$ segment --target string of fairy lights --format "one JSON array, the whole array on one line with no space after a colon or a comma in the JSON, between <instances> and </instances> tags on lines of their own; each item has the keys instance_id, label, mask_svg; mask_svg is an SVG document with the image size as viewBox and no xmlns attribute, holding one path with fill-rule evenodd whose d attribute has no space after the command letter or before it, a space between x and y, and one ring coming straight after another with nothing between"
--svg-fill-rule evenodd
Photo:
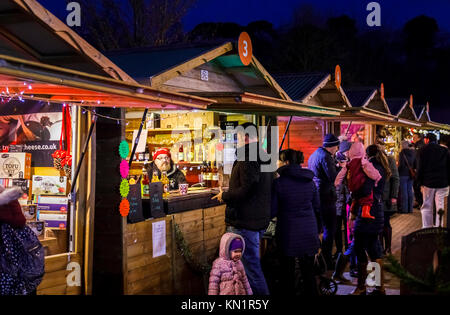
<instances>
[{"instance_id":1,"label":"string of fairy lights","mask_svg":"<svg viewBox=\"0 0 450 315\"><path fill-rule=\"evenodd\" d=\"M28 99L35 99L33 94L28 95L24 95L26 91L32 91L33 89L32 84L27 82L23 82L24 90L18 91L11 91L6 85L5 89L0 92L0 100L2 104L8 103L14 100L17 100L23 103ZM127 127L131 120L124 118L119 118L97 113L95 108L91 109L84 106L82 106L86 103L82 100L80 105L74 104L81 107L83 115L90 111L91 114L101 118L110 120L114 121L119 125L124 122ZM426 131L421 129L419 130L414 129L415 132L423 133L432 132L436 134L441 133L449 136L450 132L444 129L438 130L428 130ZM182 113L177 115L172 115L169 117L163 117L162 115L158 118L161 122L166 119L173 119L174 117L181 118L183 117ZM100 100L97 100L96 103L100 108L102 104ZM65 103L62 103L62 107L69 106L69 105ZM162 109L160 113L164 113L164 109ZM47 100L49 106L51 101ZM116 105L111 108L115 109ZM195 112L198 110L192 110Z\"/></svg>"}]
</instances>

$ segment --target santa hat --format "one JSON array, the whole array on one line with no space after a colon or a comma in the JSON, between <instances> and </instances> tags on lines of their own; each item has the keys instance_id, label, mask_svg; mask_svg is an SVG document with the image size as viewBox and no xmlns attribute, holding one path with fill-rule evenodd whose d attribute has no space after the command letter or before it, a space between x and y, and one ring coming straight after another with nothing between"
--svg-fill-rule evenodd
<instances>
[{"instance_id":1,"label":"santa hat","mask_svg":"<svg viewBox=\"0 0 450 315\"><path fill-rule=\"evenodd\" d=\"M155 161L157 157L161 154L165 154L169 156L170 158L171 156L171 154L169 149L167 148L161 148L157 150L153 155L153 161Z\"/></svg>"}]
</instances>

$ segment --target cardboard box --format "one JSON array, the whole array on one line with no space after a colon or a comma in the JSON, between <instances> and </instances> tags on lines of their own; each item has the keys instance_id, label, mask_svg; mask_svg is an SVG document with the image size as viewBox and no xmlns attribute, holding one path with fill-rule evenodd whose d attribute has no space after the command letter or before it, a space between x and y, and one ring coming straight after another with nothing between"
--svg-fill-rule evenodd
<instances>
[{"instance_id":1,"label":"cardboard box","mask_svg":"<svg viewBox=\"0 0 450 315\"><path fill-rule=\"evenodd\" d=\"M0 178L30 179L31 175L31 153L16 152L18 153L0 153Z\"/></svg>"},{"instance_id":2,"label":"cardboard box","mask_svg":"<svg viewBox=\"0 0 450 315\"><path fill-rule=\"evenodd\" d=\"M45 222L37 221L31 221L26 223L33 231L38 237L44 235L45 227Z\"/></svg>"},{"instance_id":3,"label":"cardboard box","mask_svg":"<svg viewBox=\"0 0 450 315\"><path fill-rule=\"evenodd\" d=\"M36 220L37 212L37 205L29 204L31 205L21 205L22 211L27 221L31 221Z\"/></svg>"},{"instance_id":4,"label":"cardboard box","mask_svg":"<svg viewBox=\"0 0 450 315\"><path fill-rule=\"evenodd\" d=\"M23 194L19 199L19 203L22 205L26 205L28 204L29 194L30 180L26 179L0 179L0 185L6 188L10 188L15 186L21 188L23 192Z\"/></svg>"},{"instance_id":5,"label":"cardboard box","mask_svg":"<svg viewBox=\"0 0 450 315\"><path fill-rule=\"evenodd\" d=\"M32 184L32 194L37 195L58 195L65 196L67 192L67 177L63 176L41 176L33 175Z\"/></svg>"},{"instance_id":6,"label":"cardboard box","mask_svg":"<svg viewBox=\"0 0 450 315\"><path fill-rule=\"evenodd\" d=\"M48 228L58 228L62 229L66 228L67 222L67 214L61 213L62 212L46 211L38 211L38 220L41 221L45 222L45 227Z\"/></svg>"}]
</instances>

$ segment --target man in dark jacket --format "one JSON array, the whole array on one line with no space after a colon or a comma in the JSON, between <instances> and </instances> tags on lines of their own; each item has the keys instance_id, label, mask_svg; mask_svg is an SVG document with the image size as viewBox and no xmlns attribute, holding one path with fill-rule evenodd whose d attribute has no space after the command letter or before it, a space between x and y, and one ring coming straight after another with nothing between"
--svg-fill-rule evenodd
<instances>
[{"instance_id":1,"label":"man in dark jacket","mask_svg":"<svg viewBox=\"0 0 450 315\"><path fill-rule=\"evenodd\" d=\"M436 202L436 211L442 210L446 211L445 202L449 194L450 172L450 153L446 148L437 144L437 137L432 133L428 133L425 139L426 146L421 150L419 158L417 177L423 196L423 204L421 209L422 215L423 228L433 227L433 210L434 202ZM437 213L434 227L440 226L444 225L440 221L440 217Z\"/></svg>"},{"instance_id":2,"label":"man in dark jacket","mask_svg":"<svg viewBox=\"0 0 450 315\"><path fill-rule=\"evenodd\" d=\"M267 164L260 160L260 149L258 139L256 126L251 123L245 123L238 128L237 135L238 139L237 158L233 165L229 185L229 191L220 193L212 198L226 203L225 220L228 232L232 232L240 235L244 238L246 247L242 259L243 264L253 292L256 295L269 295L269 290L261 267L260 258L260 241L264 232L269 224L271 216L271 192L272 188L273 172L262 172L262 164Z\"/></svg>"},{"instance_id":3,"label":"man in dark jacket","mask_svg":"<svg viewBox=\"0 0 450 315\"><path fill-rule=\"evenodd\" d=\"M332 250L334 238L336 231L336 206L337 196L334 183L337 173L334 156L338 150L338 147L340 142L338 138L332 134L327 134L324 138L323 146L317 149L310 157L308 161L308 168L314 172L314 181L317 187L319 194L321 207L320 207L323 224L323 230L322 251L328 267L330 269L334 269L334 265L332 261Z\"/></svg>"}]
</instances>

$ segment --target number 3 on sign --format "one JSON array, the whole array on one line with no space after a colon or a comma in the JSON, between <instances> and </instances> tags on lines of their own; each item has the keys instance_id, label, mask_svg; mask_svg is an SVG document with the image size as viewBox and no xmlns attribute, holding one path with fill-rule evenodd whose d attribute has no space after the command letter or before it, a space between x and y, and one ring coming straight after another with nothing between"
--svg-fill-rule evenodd
<instances>
[{"instance_id":1,"label":"number 3 on sign","mask_svg":"<svg viewBox=\"0 0 450 315\"><path fill-rule=\"evenodd\" d=\"M251 40L247 32L242 32L239 37L238 42L238 46L239 56L242 63L246 66L250 64L252 59L252 45Z\"/></svg>"}]
</instances>

